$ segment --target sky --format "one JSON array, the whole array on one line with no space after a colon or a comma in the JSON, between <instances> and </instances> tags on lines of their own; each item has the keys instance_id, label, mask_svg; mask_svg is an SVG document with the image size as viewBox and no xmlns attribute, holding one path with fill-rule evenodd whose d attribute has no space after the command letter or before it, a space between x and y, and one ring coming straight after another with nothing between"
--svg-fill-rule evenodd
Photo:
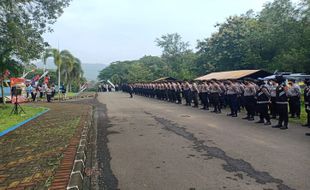
<instances>
[{"instance_id":1,"label":"sky","mask_svg":"<svg viewBox=\"0 0 310 190\"><path fill-rule=\"evenodd\" d=\"M161 49L156 46L155 39L169 33L179 33L182 37L183 41L188 41L194 50L197 40L201 40L209 37L215 31L214 24L223 22L229 16L242 14L252 8L256 13L260 11L267 0L73 0L68 8L65 9L63 14L52 27L55 32L45 34L44 38L52 47L69 50L85 64L93 63L107 65L112 62L119 61L138 59L146 55L161 55Z\"/></svg>"}]
</instances>

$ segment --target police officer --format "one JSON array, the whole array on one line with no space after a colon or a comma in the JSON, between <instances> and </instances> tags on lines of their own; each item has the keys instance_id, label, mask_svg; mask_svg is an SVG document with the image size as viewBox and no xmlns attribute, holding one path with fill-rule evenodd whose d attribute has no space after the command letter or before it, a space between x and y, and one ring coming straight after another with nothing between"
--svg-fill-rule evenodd
<instances>
[{"instance_id":1,"label":"police officer","mask_svg":"<svg viewBox=\"0 0 310 190\"><path fill-rule=\"evenodd\" d=\"M301 104L300 100L301 96L301 89L299 85L295 83L295 80L291 80L290 85L291 87L288 92L289 92L289 102L290 108L291 118L296 118L294 117L300 118L301 108Z\"/></svg>"},{"instance_id":2,"label":"police officer","mask_svg":"<svg viewBox=\"0 0 310 190\"><path fill-rule=\"evenodd\" d=\"M270 110L271 114L273 119L276 119L277 114L276 97L276 90L278 86L277 82L275 80L271 80L270 82L269 89L271 97Z\"/></svg>"},{"instance_id":3,"label":"police officer","mask_svg":"<svg viewBox=\"0 0 310 190\"><path fill-rule=\"evenodd\" d=\"M182 87L180 83L178 81L176 84L176 94L177 104L182 104L182 96L181 98L182 91Z\"/></svg>"},{"instance_id":4,"label":"police officer","mask_svg":"<svg viewBox=\"0 0 310 190\"><path fill-rule=\"evenodd\" d=\"M185 82L183 90L184 94L184 97L186 101L186 104L184 105L189 106L191 105L191 89L190 91L191 85L187 82Z\"/></svg>"},{"instance_id":5,"label":"police officer","mask_svg":"<svg viewBox=\"0 0 310 190\"><path fill-rule=\"evenodd\" d=\"M220 100L220 96L221 90L218 83L214 80L213 79L210 83L210 98L212 103L214 107L214 110L211 112L217 113L221 113Z\"/></svg>"},{"instance_id":6,"label":"police officer","mask_svg":"<svg viewBox=\"0 0 310 190\"><path fill-rule=\"evenodd\" d=\"M252 121L254 120L255 112L255 99L256 91L255 86L250 83L251 82L247 80L243 83L245 84L244 91L244 95L243 93L244 98L244 102L247 113L247 116L244 118L241 119L246 119Z\"/></svg>"},{"instance_id":7,"label":"police officer","mask_svg":"<svg viewBox=\"0 0 310 190\"><path fill-rule=\"evenodd\" d=\"M237 97L238 93L238 89L235 83L234 85L231 81L227 81L226 90L226 92L228 99L231 112L230 114L227 114L227 116L237 117L238 107L238 101Z\"/></svg>"},{"instance_id":8,"label":"police officer","mask_svg":"<svg viewBox=\"0 0 310 190\"><path fill-rule=\"evenodd\" d=\"M265 125L271 125L270 118L270 116L268 112L268 106L270 102L270 94L268 88L264 83L263 81L259 81L257 84L259 87L259 89L256 94L257 106L257 110L259 114L260 118L261 119L257 122L255 123L265 123ZM266 122L263 121L266 120Z\"/></svg>"},{"instance_id":9,"label":"police officer","mask_svg":"<svg viewBox=\"0 0 310 190\"><path fill-rule=\"evenodd\" d=\"M303 124L304 127L309 127L310 129L310 78L309 78L304 81L306 86L304 90L304 96L305 106L305 110L307 114L307 122L304 126Z\"/></svg>"},{"instance_id":10,"label":"police officer","mask_svg":"<svg viewBox=\"0 0 310 190\"><path fill-rule=\"evenodd\" d=\"M192 84L191 91L192 97L194 104L193 108L194 107L197 107L198 109L198 103L199 105L198 98L199 90L197 85L194 81Z\"/></svg>"},{"instance_id":11,"label":"police officer","mask_svg":"<svg viewBox=\"0 0 310 190\"><path fill-rule=\"evenodd\" d=\"M277 83L279 84L276 90L276 97L277 111L279 115L279 120L277 125L273 126L273 128L279 128L283 130L288 129L288 87L285 83L286 79L282 76L277 76L276 79ZM285 125L282 125L283 124Z\"/></svg>"}]
</instances>

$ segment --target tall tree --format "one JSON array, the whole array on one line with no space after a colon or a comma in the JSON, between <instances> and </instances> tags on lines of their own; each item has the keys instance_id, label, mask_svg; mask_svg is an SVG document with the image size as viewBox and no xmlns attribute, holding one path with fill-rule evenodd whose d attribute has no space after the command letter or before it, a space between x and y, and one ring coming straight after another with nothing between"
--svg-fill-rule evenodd
<instances>
[{"instance_id":1,"label":"tall tree","mask_svg":"<svg viewBox=\"0 0 310 190\"><path fill-rule=\"evenodd\" d=\"M0 2L0 66L0 75L3 75L4 71L9 68L10 60L14 60L18 62L28 62L32 59L36 59L40 57L40 53L43 51L46 44L42 38L42 34L47 31L51 31L50 25L54 23L59 16L63 13L63 9L69 5L70 0L55 0L51 1L41 0L4 0Z\"/></svg>"}]
</instances>

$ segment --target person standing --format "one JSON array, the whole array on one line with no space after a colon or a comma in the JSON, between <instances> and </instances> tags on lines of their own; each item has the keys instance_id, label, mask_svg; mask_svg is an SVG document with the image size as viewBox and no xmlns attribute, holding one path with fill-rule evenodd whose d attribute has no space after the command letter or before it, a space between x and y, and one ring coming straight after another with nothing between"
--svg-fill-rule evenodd
<instances>
[{"instance_id":1,"label":"person standing","mask_svg":"<svg viewBox=\"0 0 310 190\"><path fill-rule=\"evenodd\" d=\"M38 87L32 87L32 88L31 96L34 103L36 100L37 92L40 91L36 88Z\"/></svg>"},{"instance_id":2,"label":"person standing","mask_svg":"<svg viewBox=\"0 0 310 190\"><path fill-rule=\"evenodd\" d=\"M178 81L176 84L176 94L177 104L182 104L182 96L181 98L182 91L182 87L180 83Z\"/></svg>"},{"instance_id":3,"label":"person standing","mask_svg":"<svg viewBox=\"0 0 310 190\"><path fill-rule=\"evenodd\" d=\"M247 116L241 119L246 119L250 121L252 121L254 120L255 112L255 99L256 91L255 86L250 83L249 81L245 81L244 84L245 84L243 98L244 96L244 100L245 108L247 112Z\"/></svg>"},{"instance_id":4,"label":"person standing","mask_svg":"<svg viewBox=\"0 0 310 190\"><path fill-rule=\"evenodd\" d=\"M273 128L279 128L283 130L289 129L288 128L288 91L288 87L285 83L286 79L282 76L277 76L276 78L277 82L279 85L276 90L276 97L277 111L279 115L279 120L277 125L273 126Z\"/></svg>"},{"instance_id":5,"label":"person standing","mask_svg":"<svg viewBox=\"0 0 310 190\"><path fill-rule=\"evenodd\" d=\"M233 84L231 81L227 81L227 87L226 85L227 90L226 93L228 97L229 104L231 112L230 114L226 114L228 115L226 116L237 117L238 107L238 101L237 97L238 91L236 84Z\"/></svg>"},{"instance_id":6,"label":"person standing","mask_svg":"<svg viewBox=\"0 0 310 190\"><path fill-rule=\"evenodd\" d=\"M128 91L130 95L130 98L133 98L133 86L132 85L128 85Z\"/></svg>"},{"instance_id":7,"label":"person standing","mask_svg":"<svg viewBox=\"0 0 310 190\"><path fill-rule=\"evenodd\" d=\"M209 106L208 93L208 89L209 91L208 86L209 85L205 82L204 82L201 87L201 96L203 107L202 109L209 110Z\"/></svg>"},{"instance_id":8,"label":"person standing","mask_svg":"<svg viewBox=\"0 0 310 190\"><path fill-rule=\"evenodd\" d=\"M309 78L304 81L304 82L306 86L304 90L304 96L305 106L305 110L307 114L307 123L304 125L302 126L310 128L310 78Z\"/></svg>"},{"instance_id":9,"label":"person standing","mask_svg":"<svg viewBox=\"0 0 310 190\"><path fill-rule=\"evenodd\" d=\"M194 107L198 108L199 103L198 100L198 96L199 92L197 84L194 82L193 82L191 90L192 97L194 104L193 108Z\"/></svg>"},{"instance_id":10,"label":"person standing","mask_svg":"<svg viewBox=\"0 0 310 190\"><path fill-rule=\"evenodd\" d=\"M295 80L291 80L290 84L291 86L291 87L288 92L289 92L289 102L290 108L291 118L296 118L294 117L300 118L301 108L301 104L300 100L301 96L301 89L299 85L295 83Z\"/></svg>"},{"instance_id":11,"label":"person standing","mask_svg":"<svg viewBox=\"0 0 310 190\"><path fill-rule=\"evenodd\" d=\"M268 112L268 106L270 102L270 94L267 86L265 85L264 85L263 81L260 81L256 84L259 86L259 90L258 90L256 95L257 105L257 110L259 114L260 118L261 119L257 122L255 123L263 123L266 125L271 125L270 118L270 116ZM266 123L265 121L266 119Z\"/></svg>"},{"instance_id":12,"label":"person standing","mask_svg":"<svg viewBox=\"0 0 310 190\"><path fill-rule=\"evenodd\" d=\"M186 106L191 106L191 92L190 88L191 90L191 85L187 82L185 82L184 89L183 88L184 95L186 102Z\"/></svg>"},{"instance_id":13,"label":"person standing","mask_svg":"<svg viewBox=\"0 0 310 190\"><path fill-rule=\"evenodd\" d=\"M220 100L220 96L221 90L218 83L215 82L217 81L212 80L210 83L210 97L212 101L213 107L214 105L214 110L211 112L217 113L221 113Z\"/></svg>"},{"instance_id":14,"label":"person standing","mask_svg":"<svg viewBox=\"0 0 310 190\"><path fill-rule=\"evenodd\" d=\"M276 90L278 85L276 81L274 79L270 81L269 89L271 97L271 101L270 108L271 115L273 119L276 119L277 114L276 95Z\"/></svg>"},{"instance_id":15,"label":"person standing","mask_svg":"<svg viewBox=\"0 0 310 190\"><path fill-rule=\"evenodd\" d=\"M32 90L32 86L29 84L28 85L27 83L26 88L27 97L28 99L31 94Z\"/></svg>"},{"instance_id":16,"label":"person standing","mask_svg":"<svg viewBox=\"0 0 310 190\"><path fill-rule=\"evenodd\" d=\"M51 88L48 84L45 90L46 94L47 102L51 102L52 93L52 89Z\"/></svg>"}]
</instances>

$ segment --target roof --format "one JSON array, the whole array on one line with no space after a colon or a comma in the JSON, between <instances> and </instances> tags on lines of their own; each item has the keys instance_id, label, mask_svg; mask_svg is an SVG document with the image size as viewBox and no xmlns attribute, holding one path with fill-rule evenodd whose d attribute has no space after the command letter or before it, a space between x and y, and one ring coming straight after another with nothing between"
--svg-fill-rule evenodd
<instances>
[{"instance_id":1,"label":"roof","mask_svg":"<svg viewBox=\"0 0 310 190\"><path fill-rule=\"evenodd\" d=\"M172 77L164 77L157 79L152 82L168 81L176 81L176 79Z\"/></svg>"},{"instance_id":2,"label":"roof","mask_svg":"<svg viewBox=\"0 0 310 190\"><path fill-rule=\"evenodd\" d=\"M234 79L238 79L243 78L258 72L263 71L261 70L236 70L234 71L216 72L211 73L207 75L196 78L195 80L208 80L215 79L219 80Z\"/></svg>"}]
</instances>

